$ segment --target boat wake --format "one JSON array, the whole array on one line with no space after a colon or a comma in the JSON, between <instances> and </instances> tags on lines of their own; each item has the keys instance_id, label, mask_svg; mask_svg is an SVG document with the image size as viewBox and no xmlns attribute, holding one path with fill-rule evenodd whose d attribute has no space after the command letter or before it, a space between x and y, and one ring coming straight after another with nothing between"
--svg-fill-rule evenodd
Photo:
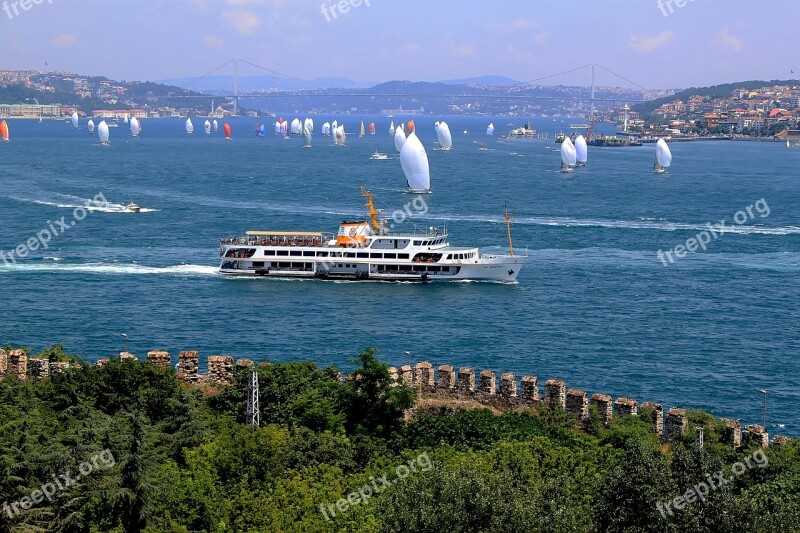
<instances>
[{"instance_id":1,"label":"boat wake","mask_svg":"<svg viewBox=\"0 0 800 533\"><path fill-rule=\"evenodd\" d=\"M71 263L63 263L61 258L52 258L46 257L46 262L21 261L16 264L6 265L0 263L0 274L11 273L79 273L105 275L162 275L185 276L218 276L218 270L216 266L185 264L158 267L141 265L134 263L85 263L81 264Z\"/></svg>"},{"instance_id":2,"label":"boat wake","mask_svg":"<svg viewBox=\"0 0 800 533\"><path fill-rule=\"evenodd\" d=\"M71 195L57 194L53 194L51 199L37 199L17 197L8 197L14 200L66 209L87 208L88 210L109 213L133 213L126 208L126 204L121 204L110 202L106 205L94 205L92 199L86 199ZM139 213L156 212L161 210L150 208L141 208Z\"/></svg>"},{"instance_id":3,"label":"boat wake","mask_svg":"<svg viewBox=\"0 0 800 533\"><path fill-rule=\"evenodd\" d=\"M687 223L673 222L643 218L635 221L618 220L586 219L567 217L555 217L519 216L515 219L514 224L559 227L592 227L616 229L652 230L669 232L682 231L709 231L709 226ZM715 226L713 227L717 233L774 235L800 235L800 226L769 226L744 224L738 225L728 222L722 231ZM431 217L425 217L434 220L503 223L503 219L499 217L469 216L455 216Z\"/></svg>"}]
</instances>

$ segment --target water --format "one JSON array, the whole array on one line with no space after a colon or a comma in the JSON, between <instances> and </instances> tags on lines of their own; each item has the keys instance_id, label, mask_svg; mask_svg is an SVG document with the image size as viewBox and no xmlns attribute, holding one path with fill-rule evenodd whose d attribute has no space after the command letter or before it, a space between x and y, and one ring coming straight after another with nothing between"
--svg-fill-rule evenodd
<instances>
[{"instance_id":1,"label":"water","mask_svg":"<svg viewBox=\"0 0 800 533\"><path fill-rule=\"evenodd\" d=\"M130 336L130 351L199 349L204 356L221 353L277 361L308 359L349 369L359 348L376 345L385 361L402 365L409 350L415 360L565 379L570 387L703 410L753 423L762 421L761 389L768 390L770 431L800 436L800 395L797 390L800 343L800 195L797 177L800 152L777 143L717 142L673 143L674 166L666 176L652 174L653 145L623 149L590 149L589 166L570 175L558 173L559 158L554 141L498 141L508 119L495 117L496 137L483 135L489 118L448 118L454 141L453 152L434 151L434 118L415 117L418 132L429 153L434 193L425 197L429 210L418 226L448 224L452 242L498 252L508 247L501 213L506 203L515 214L514 249L531 257L515 284L468 283L414 284L222 279L216 273L219 239L251 229L336 230L342 218L363 214L359 184L371 189L387 215L410 201L398 160L370 161L375 149L395 154L387 119L374 117L379 135L356 138L361 117L337 116L350 132L346 148L332 147L329 139L315 134L313 150L305 150L299 137L255 136L255 119L232 119L233 141L202 133L202 120L195 119L195 135L186 136L180 119L144 120L142 137L131 140L124 125L111 129L111 147L98 147L96 138L60 122L11 121L12 143L0 145L0 249L9 251L63 216L71 223L74 209L101 192L115 207L89 214L41 250L9 266L0 265L0 285L7 310L0 326L0 341L39 349L55 341L91 360L122 350L121 332ZM665 267L655 253L671 249L723 219L732 230L710 241L705 252L691 254ZM770 214L762 218L757 210L741 227L733 222L734 214L764 198ZM534 125L552 136L570 123L540 118ZM150 211L139 215L120 211L131 199ZM315 131L333 117L316 116Z\"/></svg>"}]
</instances>

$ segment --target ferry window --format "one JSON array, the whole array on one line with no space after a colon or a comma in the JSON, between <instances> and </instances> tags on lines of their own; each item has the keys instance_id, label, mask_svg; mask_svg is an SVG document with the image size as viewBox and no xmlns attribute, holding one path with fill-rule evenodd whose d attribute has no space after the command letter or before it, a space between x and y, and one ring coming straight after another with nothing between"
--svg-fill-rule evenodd
<instances>
[{"instance_id":1,"label":"ferry window","mask_svg":"<svg viewBox=\"0 0 800 533\"><path fill-rule=\"evenodd\" d=\"M273 256L275 255L275 251L273 250L265 250L264 253L265 256Z\"/></svg>"},{"instance_id":2,"label":"ferry window","mask_svg":"<svg viewBox=\"0 0 800 533\"><path fill-rule=\"evenodd\" d=\"M313 251L304 251L303 254L303 256L308 257L313 257L315 256L315 252Z\"/></svg>"},{"instance_id":3,"label":"ferry window","mask_svg":"<svg viewBox=\"0 0 800 533\"><path fill-rule=\"evenodd\" d=\"M316 252L317 257L328 257L328 252Z\"/></svg>"},{"instance_id":4,"label":"ferry window","mask_svg":"<svg viewBox=\"0 0 800 533\"><path fill-rule=\"evenodd\" d=\"M297 250L292 250L291 252L290 250L290 255L293 256L300 256L302 255L301 251Z\"/></svg>"},{"instance_id":5,"label":"ferry window","mask_svg":"<svg viewBox=\"0 0 800 533\"><path fill-rule=\"evenodd\" d=\"M370 256L373 259L381 259L383 258L383 254L379 253L371 253Z\"/></svg>"},{"instance_id":6,"label":"ferry window","mask_svg":"<svg viewBox=\"0 0 800 533\"><path fill-rule=\"evenodd\" d=\"M384 256L385 259L395 259L397 258L397 254L395 253L388 253L384 254Z\"/></svg>"},{"instance_id":7,"label":"ferry window","mask_svg":"<svg viewBox=\"0 0 800 533\"><path fill-rule=\"evenodd\" d=\"M286 256L288 255L288 251L286 250L278 250L277 253L278 256Z\"/></svg>"},{"instance_id":8,"label":"ferry window","mask_svg":"<svg viewBox=\"0 0 800 533\"><path fill-rule=\"evenodd\" d=\"M355 253L353 252L345 252L344 255L344 257L353 258L355 257Z\"/></svg>"},{"instance_id":9,"label":"ferry window","mask_svg":"<svg viewBox=\"0 0 800 533\"><path fill-rule=\"evenodd\" d=\"M260 262L257 261L253 262L253 267L256 268L263 268L264 266L264 262Z\"/></svg>"},{"instance_id":10,"label":"ferry window","mask_svg":"<svg viewBox=\"0 0 800 533\"><path fill-rule=\"evenodd\" d=\"M418 246L422 245L422 241L414 241L414 245L417 246Z\"/></svg>"},{"instance_id":11,"label":"ferry window","mask_svg":"<svg viewBox=\"0 0 800 533\"><path fill-rule=\"evenodd\" d=\"M409 254L398 254L398 259L409 259Z\"/></svg>"},{"instance_id":12,"label":"ferry window","mask_svg":"<svg viewBox=\"0 0 800 533\"><path fill-rule=\"evenodd\" d=\"M399 268L400 271L411 271L411 265L400 265Z\"/></svg>"},{"instance_id":13,"label":"ferry window","mask_svg":"<svg viewBox=\"0 0 800 533\"><path fill-rule=\"evenodd\" d=\"M360 258L369 258L369 254L367 253L357 253L357 257Z\"/></svg>"},{"instance_id":14,"label":"ferry window","mask_svg":"<svg viewBox=\"0 0 800 533\"><path fill-rule=\"evenodd\" d=\"M271 267L276 268L278 267L278 263L276 262L271 262Z\"/></svg>"},{"instance_id":15,"label":"ferry window","mask_svg":"<svg viewBox=\"0 0 800 533\"><path fill-rule=\"evenodd\" d=\"M444 259L450 260L448 259L452 259L452 254L447 254L446 258Z\"/></svg>"},{"instance_id":16,"label":"ferry window","mask_svg":"<svg viewBox=\"0 0 800 533\"><path fill-rule=\"evenodd\" d=\"M278 265L279 268L290 268L291 264L292 263L286 262L280 262Z\"/></svg>"}]
</instances>

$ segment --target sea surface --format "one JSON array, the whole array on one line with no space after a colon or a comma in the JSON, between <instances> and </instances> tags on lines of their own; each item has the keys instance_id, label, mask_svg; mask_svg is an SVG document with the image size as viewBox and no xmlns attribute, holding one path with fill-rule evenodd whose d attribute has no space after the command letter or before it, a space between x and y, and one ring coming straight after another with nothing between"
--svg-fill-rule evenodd
<instances>
[{"instance_id":1,"label":"sea surface","mask_svg":"<svg viewBox=\"0 0 800 533\"><path fill-rule=\"evenodd\" d=\"M364 214L360 185L370 188L387 216L417 198L407 193L399 160L370 161L376 149L396 156L387 117L315 116L314 148L304 149L299 136L276 138L269 121L265 138L254 135L257 119L232 119L233 139L226 143L221 132L205 135L198 117L192 137L184 133L184 119L142 120L142 136L131 139L124 124L111 129L111 146L99 147L97 137L60 121L10 121L11 143L0 143L0 249L7 253L44 230L59 229L61 217L69 227L42 248L0 267L0 290L4 304L0 341L37 350L57 341L90 361L122 351L127 333L131 352L200 350L202 365L212 353L275 361L306 360L349 370L360 349L375 345L384 361L399 365L411 360L531 375L565 379L569 387L710 412L750 423L762 422L762 389L767 391L769 432L800 436L800 150L777 143L717 141L670 144L675 159L667 175L652 173L654 147L590 148L588 166L571 174L560 173L554 134L578 120L539 118L533 125L552 140L500 141L499 136L524 119L445 117L455 138L453 151L436 151L435 117L413 117L430 161L433 193L424 197L428 212L403 223L400 229L448 226L451 244L478 245L486 252L503 252L508 246L502 215L506 204L516 217L512 226L515 252L530 256L515 284L465 282L440 284L222 279L217 273L219 239L252 230L310 230L335 232L341 220ZM657 257L705 231L709 241L704 249L664 262ZM350 132L344 148L319 135L323 123L336 118ZM86 214L74 210L100 194L112 205ZM378 134L357 138L361 119L376 122ZM130 200L146 209L137 215L121 211ZM707 225L723 221L728 230L712 234ZM484 134L490 120L497 126L494 138Z\"/></svg>"}]
</instances>

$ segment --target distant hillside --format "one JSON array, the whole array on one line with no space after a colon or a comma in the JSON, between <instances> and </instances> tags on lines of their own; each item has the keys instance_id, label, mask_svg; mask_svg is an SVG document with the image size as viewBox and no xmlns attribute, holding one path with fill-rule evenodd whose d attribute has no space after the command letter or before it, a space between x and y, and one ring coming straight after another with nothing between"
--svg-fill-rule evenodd
<instances>
[{"instance_id":1,"label":"distant hillside","mask_svg":"<svg viewBox=\"0 0 800 533\"><path fill-rule=\"evenodd\" d=\"M468 85L472 84L476 85L495 86L522 85L522 82L504 76L490 75L482 76L468 78L448 80L441 80L439 83L451 85Z\"/></svg>"},{"instance_id":2,"label":"distant hillside","mask_svg":"<svg viewBox=\"0 0 800 533\"><path fill-rule=\"evenodd\" d=\"M762 87L774 85L794 85L800 83L798 80L773 80L769 81L759 80L752 80L748 81L736 82L705 87L692 87L681 91L671 96L658 99L635 105L632 109L644 115L652 114L661 105L678 100L686 101L691 97L697 95L705 97L718 98L725 98L730 96L734 90L739 89L755 90Z\"/></svg>"}]
</instances>

